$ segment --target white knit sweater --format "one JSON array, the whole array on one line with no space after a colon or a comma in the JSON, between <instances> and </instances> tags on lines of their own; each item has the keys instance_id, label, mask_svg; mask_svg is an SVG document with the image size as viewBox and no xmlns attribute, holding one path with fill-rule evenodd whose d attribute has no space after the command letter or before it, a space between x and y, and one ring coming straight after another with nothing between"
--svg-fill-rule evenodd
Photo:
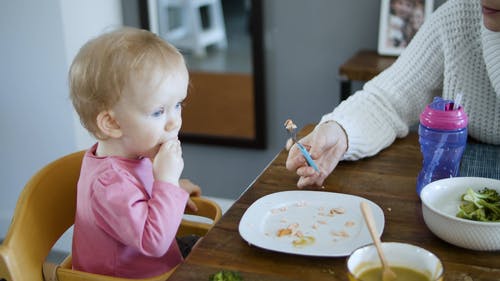
<instances>
[{"instance_id":1,"label":"white knit sweater","mask_svg":"<svg viewBox=\"0 0 500 281\"><path fill-rule=\"evenodd\" d=\"M500 33L492 32L486 29L482 22L480 0L448 0L431 15L403 53L392 66L364 85L362 89L340 104L333 112L323 116L320 123L329 120L335 120L343 126L348 136L349 148L344 156L344 160L354 160L373 155L392 144L396 137L405 137L409 131L409 126L418 124L419 115L434 96L440 95L446 99L454 99L457 93L463 93L462 104L469 118L468 132L470 136L480 141L500 145Z\"/></svg>"}]
</instances>

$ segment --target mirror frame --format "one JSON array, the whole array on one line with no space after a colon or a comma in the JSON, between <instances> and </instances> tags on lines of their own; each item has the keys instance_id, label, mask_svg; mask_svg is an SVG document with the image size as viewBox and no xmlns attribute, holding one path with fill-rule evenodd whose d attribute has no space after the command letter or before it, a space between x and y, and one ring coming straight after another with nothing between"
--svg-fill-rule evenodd
<instances>
[{"instance_id":1,"label":"mirror frame","mask_svg":"<svg viewBox=\"0 0 500 281\"><path fill-rule=\"evenodd\" d=\"M252 36L251 40L252 44L252 60L254 95L254 112L255 136L252 138L230 137L226 136L208 135L189 133L180 133L179 137L182 142L215 145L248 148L265 149L267 144L266 137L266 121L265 90L265 75L263 35L263 0L251 0L250 28ZM141 0L137 0L139 12L139 22L142 29L150 30L149 6L148 1Z\"/></svg>"}]
</instances>

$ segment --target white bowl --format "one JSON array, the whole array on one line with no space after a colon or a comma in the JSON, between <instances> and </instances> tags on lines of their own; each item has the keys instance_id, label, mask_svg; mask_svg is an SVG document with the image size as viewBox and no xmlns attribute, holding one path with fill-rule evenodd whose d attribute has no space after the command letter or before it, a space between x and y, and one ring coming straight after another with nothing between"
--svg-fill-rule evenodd
<instances>
[{"instance_id":1,"label":"white bowl","mask_svg":"<svg viewBox=\"0 0 500 281\"><path fill-rule=\"evenodd\" d=\"M442 280L444 273L443 265L439 258L431 252L425 249L408 243L388 242L383 242L381 246L387 260L389 266L409 268L421 273L428 277L431 281ZM359 276L369 269L381 267L381 263L374 244L368 244L353 251L347 260L347 267L349 280L359 280Z\"/></svg>"},{"instance_id":2,"label":"white bowl","mask_svg":"<svg viewBox=\"0 0 500 281\"><path fill-rule=\"evenodd\" d=\"M424 187L421 192L422 209L424 221L430 230L437 236L443 240L457 246L469 249L489 251L500 250L500 222L483 222L464 219L456 217L461 201L461 195L470 187L476 191L485 187L496 190L500 193L500 181L494 179L474 177L455 177L434 181Z\"/></svg>"}]
</instances>

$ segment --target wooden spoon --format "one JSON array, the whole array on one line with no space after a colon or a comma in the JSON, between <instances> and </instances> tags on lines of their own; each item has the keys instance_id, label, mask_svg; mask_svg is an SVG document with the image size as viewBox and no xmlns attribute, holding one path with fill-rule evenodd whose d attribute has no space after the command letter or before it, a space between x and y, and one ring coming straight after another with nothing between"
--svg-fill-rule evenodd
<instances>
[{"instance_id":1,"label":"wooden spoon","mask_svg":"<svg viewBox=\"0 0 500 281\"><path fill-rule=\"evenodd\" d=\"M382 250L381 241L377 233L375 223L372 212L370 207L366 201L362 201L360 205L362 212L364 218L373 241L382 264L382 281L392 281L396 279L396 274L391 270Z\"/></svg>"}]
</instances>

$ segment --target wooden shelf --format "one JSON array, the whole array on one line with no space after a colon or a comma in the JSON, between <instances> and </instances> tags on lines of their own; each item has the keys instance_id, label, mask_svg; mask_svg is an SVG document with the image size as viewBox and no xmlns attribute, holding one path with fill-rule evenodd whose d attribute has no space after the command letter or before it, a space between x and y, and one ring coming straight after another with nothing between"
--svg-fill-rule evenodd
<instances>
[{"instance_id":1,"label":"wooden shelf","mask_svg":"<svg viewBox=\"0 0 500 281\"><path fill-rule=\"evenodd\" d=\"M383 56L372 50L361 50L340 66L339 71L341 82L341 96L342 100L348 98L351 93L351 81L367 81L371 79L393 64L397 57L391 56Z\"/></svg>"}]
</instances>

